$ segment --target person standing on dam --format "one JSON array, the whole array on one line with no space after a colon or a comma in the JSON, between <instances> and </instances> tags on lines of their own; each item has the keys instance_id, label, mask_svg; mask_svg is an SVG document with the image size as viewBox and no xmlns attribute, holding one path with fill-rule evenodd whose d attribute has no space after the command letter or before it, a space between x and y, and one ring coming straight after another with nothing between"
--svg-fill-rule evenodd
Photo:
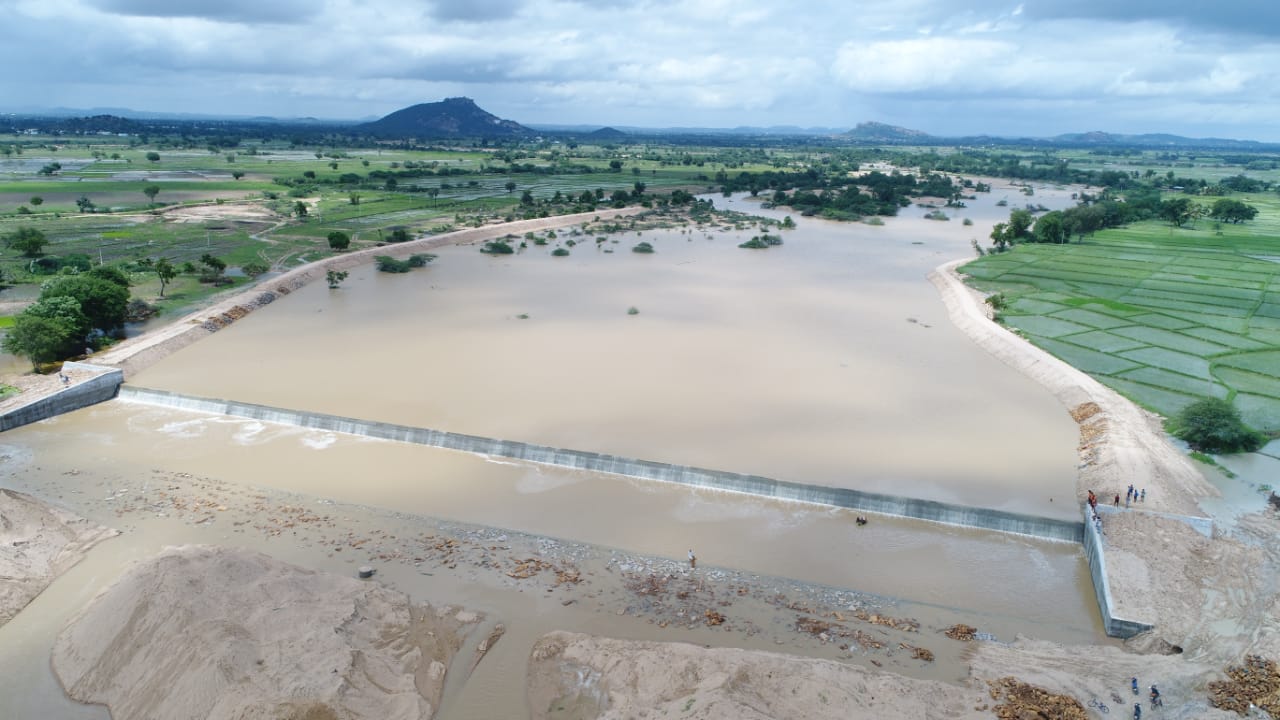
<instances>
[{"instance_id":1,"label":"person standing on dam","mask_svg":"<svg viewBox=\"0 0 1280 720\"><path fill-rule=\"evenodd\" d=\"M696 565L697 559L694 552L691 548L688 552L688 558L691 569L696 569Z\"/></svg>"}]
</instances>

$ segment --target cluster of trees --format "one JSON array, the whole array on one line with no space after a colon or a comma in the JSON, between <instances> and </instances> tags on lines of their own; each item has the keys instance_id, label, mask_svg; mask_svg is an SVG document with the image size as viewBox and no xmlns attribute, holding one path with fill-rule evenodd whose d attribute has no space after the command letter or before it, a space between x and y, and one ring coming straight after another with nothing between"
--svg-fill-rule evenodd
<instances>
[{"instance_id":1,"label":"cluster of trees","mask_svg":"<svg viewBox=\"0 0 1280 720\"><path fill-rule=\"evenodd\" d=\"M27 357L37 369L41 364L78 355L93 347L103 338L119 332L128 316L129 282L124 273L113 267L97 267L79 275L59 277L45 283L38 300L14 318L14 324L4 339L3 347L6 352Z\"/></svg>"},{"instance_id":2,"label":"cluster of trees","mask_svg":"<svg viewBox=\"0 0 1280 720\"><path fill-rule=\"evenodd\" d=\"M1161 201L1159 193L1148 188L1136 188L1126 194L1123 200L1085 197L1080 204L1067 210L1047 212L1037 219L1030 209L1013 209L1007 222L996 224L990 236L994 251L1001 252L1020 242L1054 243L1059 244L1069 242L1073 237L1079 241L1103 229L1122 226L1130 222L1158 217L1178 228L1205 216L1220 222L1238 223L1255 219L1258 209L1235 199L1221 198L1208 207L1194 202L1190 197L1180 196Z\"/></svg>"},{"instance_id":3,"label":"cluster of trees","mask_svg":"<svg viewBox=\"0 0 1280 720\"><path fill-rule=\"evenodd\" d=\"M1261 434L1245 425L1236 409L1227 401L1219 398L1207 398L1190 404L1169 421L1168 428L1172 434L1187 442L1193 450L1216 454L1240 452L1251 452L1261 447L1267 439Z\"/></svg>"},{"instance_id":4,"label":"cluster of trees","mask_svg":"<svg viewBox=\"0 0 1280 720\"><path fill-rule=\"evenodd\" d=\"M1162 202L1159 207L1159 216L1175 227L1181 227L1200 218L1207 216L1216 221L1236 224L1254 219L1258 212L1257 208L1235 199L1221 198L1209 206L1196 203L1188 197L1176 197Z\"/></svg>"}]
</instances>

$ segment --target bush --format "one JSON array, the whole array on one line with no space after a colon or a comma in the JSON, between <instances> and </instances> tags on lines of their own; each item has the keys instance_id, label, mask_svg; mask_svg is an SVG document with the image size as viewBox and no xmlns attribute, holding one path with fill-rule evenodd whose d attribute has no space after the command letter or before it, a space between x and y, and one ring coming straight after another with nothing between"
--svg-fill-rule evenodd
<instances>
[{"instance_id":1,"label":"bush","mask_svg":"<svg viewBox=\"0 0 1280 720\"><path fill-rule=\"evenodd\" d=\"M376 256L375 260L378 270L382 272L395 273L407 273L412 267L409 262L405 260L401 260L388 256Z\"/></svg>"},{"instance_id":2,"label":"bush","mask_svg":"<svg viewBox=\"0 0 1280 720\"><path fill-rule=\"evenodd\" d=\"M1188 443L1194 450L1215 454L1241 452L1251 452L1261 447L1265 440L1262 434L1246 426L1233 406L1227 401L1216 398L1207 398L1190 404L1169 421L1170 432Z\"/></svg>"},{"instance_id":3,"label":"bush","mask_svg":"<svg viewBox=\"0 0 1280 720\"><path fill-rule=\"evenodd\" d=\"M514 254L514 249L511 245L503 240L493 240L485 243L480 252L493 255Z\"/></svg>"},{"instance_id":4,"label":"bush","mask_svg":"<svg viewBox=\"0 0 1280 720\"><path fill-rule=\"evenodd\" d=\"M333 231L328 234L327 238L330 248L336 251L342 251L347 249L350 245L351 239L347 233L339 231Z\"/></svg>"},{"instance_id":5,"label":"bush","mask_svg":"<svg viewBox=\"0 0 1280 720\"><path fill-rule=\"evenodd\" d=\"M754 249L762 249L783 244L782 238L776 235L765 234L756 236L745 242L738 245L739 248Z\"/></svg>"},{"instance_id":6,"label":"bush","mask_svg":"<svg viewBox=\"0 0 1280 720\"><path fill-rule=\"evenodd\" d=\"M432 254L425 254L421 253L411 255L407 261L410 267L417 268L423 267L436 258L436 256Z\"/></svg>"},{"instance_id":7,"label":"bush","mask_svg":"<svg viewBox=\"0 0 1280 720\"><path fill-rule=\"evenodd\" d=\"M557 248L551 252L552 256L560 257L569 256L570 254L569 250L565 248Z\"/></svg>"},{"instance_id":8,"label":"bush","mask_svg":"<svg viewBox=\"0 0 1280 720\"><path fill-rule=\"evenodd\" d=\"M654 252L654 248L649 242L640 242L631 249L634 253L650 254Z\"/></svg>"}]
</instances>

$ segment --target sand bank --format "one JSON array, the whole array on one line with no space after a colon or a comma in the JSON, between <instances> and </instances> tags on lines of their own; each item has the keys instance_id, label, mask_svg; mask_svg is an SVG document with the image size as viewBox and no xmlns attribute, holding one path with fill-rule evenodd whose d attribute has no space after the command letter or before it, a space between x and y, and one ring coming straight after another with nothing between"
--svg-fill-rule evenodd
<instances>
[{"instance_id":1,"label":"sand bank","mask_svg":"<svg viewBox=\"0 0 1280 720\"><path fill-rule=\"evenodd\" d=\"M551 633L538 640L530 656L529 699L532 719L595 718L602 720L666 716L705 720L792 718L872 720L891 718L985 719L996 717L990 683L1010 676L1064 698L1076 713L1002 714L997 717L1098 717L1101 711L1089 707L1091 699L1107 705L1118 716L1127 717L1135 697L1128 690L1129 677L1137 677L1143 685L1142 705L1148 684L1158 683L1166 700L1164 718L1232 718L1236 715L1211 708L1203 691L1203 678L1214 671L1209 666L1189 662L1178 656L1143 656L1112 647L1066 647L1023 639L1008 645L989 642L974 643L969 675L958 683L918 680L837 662L751 650L706 648L687 644L618 640L568 633Z\"/></svg>"},{"instance_id":2,"label":"sand bank","mask_svg":"<svg viewBox=\"0 0 1280 720\"><path fill-rule=\"evenodd\" d=\"M1164 433L1158 417L1143 410L1093 378L1044 351L992 321L983 295L964 284L956 268L970 260L962 259L941 265L929 278L938 289L953 324L998 359L1044 386L1081 422L1081 466L1076 494L1081 501L1091 488L1103 499L1124 494L1129 484L1148 490L1144 510L1203 516L1196 500L1219 494L1185 455L1171 444Z\"/></svg>"},{"instance_id":3,"label":"sand bank","mask_svg":"<svg viewBox=\"0 0 1280 720\"><path fill-rule=\"evenodd\" d=\"M0 625L4 625L46 588L53 580L76 564L87 551L99 542L118 534L115 530L102 527L55 507L49 506L28 495L6 489L0 489Z\"/></svg>"},{"instance_id":4,"label":"sand bank","mask_svg":"<svg viewBox=\"0 0 1280 720\"><path fill-rule=\"evenodd\" d=\"M189 545L168 550L155 559L134 567L81 611L54 643L52 667L72 699L108 706L115 720L152 718L199 719L291 718L317 720L354 718L412 720L432 717L438 706L448 668L465 635L480 620L477 614L456 608L413 605L406 596L374 582L305 570L255 552Z\"/></svg>"}]
</instances>

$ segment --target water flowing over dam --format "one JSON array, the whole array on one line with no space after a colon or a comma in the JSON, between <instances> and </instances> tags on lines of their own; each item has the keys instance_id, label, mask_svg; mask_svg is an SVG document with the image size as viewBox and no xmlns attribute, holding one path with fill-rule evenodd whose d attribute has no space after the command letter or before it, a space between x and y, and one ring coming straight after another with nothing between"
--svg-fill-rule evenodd
<instances>
[{"instance_id":1,"label":"water flowing over dam","mask_svg":"<svg viewBox=\"0 0 1280 720\"><path fill-rule=\"evenodd\" d=\"M766 477L699 468L443 431L227 400L200 397L126 385L120 388L119 400L250 419L267 422L422 445L548 465L749 494L764 497L843 508L1054 540L1080 543L1084 538L1084 523L943 502L786 481Z\"/></svg>"}]
</instances>

